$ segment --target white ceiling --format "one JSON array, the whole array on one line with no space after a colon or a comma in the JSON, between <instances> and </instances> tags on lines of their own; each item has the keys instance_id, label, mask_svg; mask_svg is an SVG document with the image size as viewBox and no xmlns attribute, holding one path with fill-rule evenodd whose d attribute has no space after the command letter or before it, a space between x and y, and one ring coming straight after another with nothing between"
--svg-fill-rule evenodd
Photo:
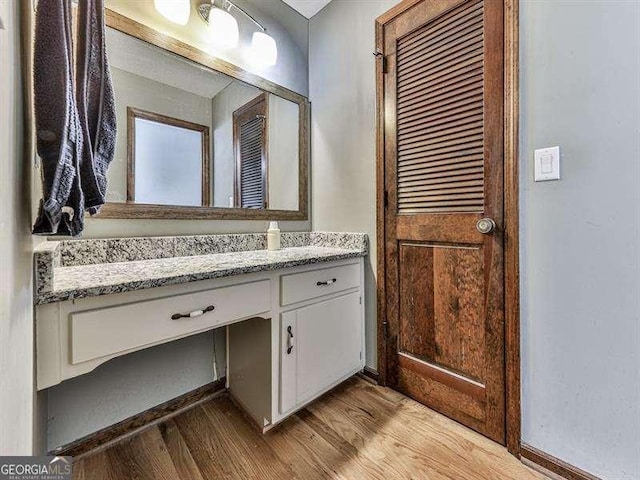
<instances>
[{"instance_id":1,"label":"white ceiling","mask_svg":"<svg viewBox=\"0 0 640 480\"><path fill-rule=\"evenodd\" d=\"M321 10L322 8L328 4L332 0L284 0L286 3L303 15L308 18L310 18Z\"/></svg>"}]
</instances>

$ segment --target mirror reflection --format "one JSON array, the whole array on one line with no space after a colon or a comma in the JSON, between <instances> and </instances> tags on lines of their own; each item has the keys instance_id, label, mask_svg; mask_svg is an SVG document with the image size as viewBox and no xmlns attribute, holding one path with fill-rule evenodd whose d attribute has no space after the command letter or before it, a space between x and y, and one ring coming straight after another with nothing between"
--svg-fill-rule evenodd
<instances>
[{"instance_id":1,"label":"mirror reflection","mask_svg":"<svg viewBox=\"0 0 640 480\"><path fill-rule=\"evenodd\" d=\"M115 94L118 125L128 128L119 128L115 158L110 168L107 198L108 202L185 206L209 206L230 208L298 210L299 120L299 105L295 103L183 58L108 27L107 42Z\"/></svg>"},{"instance_id":2,"label":"mirror reflection","mask_svg":"<svg viewBox=\"0 0 640 480\"><path fill-rule=\"evenodd\" d=\"M129 137L127 157L127 201L146 204L197 206L209 206L210 179L209 175L210 127L135 108L127 107L128 118L127 127Z\"/></svg>"}]
</instances>

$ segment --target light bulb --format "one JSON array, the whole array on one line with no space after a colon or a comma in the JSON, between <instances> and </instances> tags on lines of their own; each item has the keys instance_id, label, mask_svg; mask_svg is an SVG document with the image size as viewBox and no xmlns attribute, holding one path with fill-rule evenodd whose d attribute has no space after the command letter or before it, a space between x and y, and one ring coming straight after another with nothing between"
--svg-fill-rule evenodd
<instances>
[{"instance_id":1,"label":"light bulb","mask_svg":"<svg viewBox=\"0 0 640 480\"><path fill-rule=\"evenodd\" d=\"M190 4L190 0L154 0L154 5L157 11L166 18L171 21L178 24L183 25L187 25L190 15L191 6Z\"/></svg>"},{"instance_id":2,"label":"light bulb","mask_svg":"<svg viewBox=\"0 0 640 480\"><path fill-rule=\"evenodd\" d=\"M253 34L251 46L249 52L249 60L256 65L261 66L270 66L275 65L277 58L277 46L275 40L270 36L262 32L256 32Z\"/></svg>"},{"instance_id":3,"label":"light bulb","mask_svg":"<svg viewBox=\"0 0 640 480\"><path fill-rule=\"evenodd\" d=\"M239 33L238 24L235 18L229 13L218 8L212 7L209 14L209 37L212 44L217 47L224 48L232 48L238 45Z\"/></svg>"}]
</instances>

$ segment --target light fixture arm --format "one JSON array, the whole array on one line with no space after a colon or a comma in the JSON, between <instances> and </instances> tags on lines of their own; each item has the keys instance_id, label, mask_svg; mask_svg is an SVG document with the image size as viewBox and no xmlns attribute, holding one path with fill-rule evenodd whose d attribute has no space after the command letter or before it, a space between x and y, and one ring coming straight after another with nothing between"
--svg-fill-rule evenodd
<instances>
[{"instance_id":1,"label":"light fixture arm","mask_svg":"<svg viewBox=\"0 0 640 480\"><path fill-rule=\"evenodd\" d=\"M234 8L241 13L257 26L264 32L267 31L266 27L259 22L250 14L245 10L229 0L221 0L222 8L228 12L233 8ZM215 6L215 0L209 0L211 1L204 2L199 5L198 10L200 17L208 24L209 15L211 8Z\"/></svg>"}]
</instances>

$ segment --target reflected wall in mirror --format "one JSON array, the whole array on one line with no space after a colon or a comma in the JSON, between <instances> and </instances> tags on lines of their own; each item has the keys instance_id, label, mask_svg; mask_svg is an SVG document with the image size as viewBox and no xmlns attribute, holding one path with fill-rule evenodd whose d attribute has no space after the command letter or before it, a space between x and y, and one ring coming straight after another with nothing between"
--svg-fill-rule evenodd
<instances>
[{"instance_id":1,"label":"reflected wall in mirror","mask_svg":"<svg viewBox=\"0 0 640 480\"><path fill-rule=\"evenodd\" d=\"M303 97L126 18L108 10L106 40L115 95L118 129L115 158L108 172L107 203L100 216L116 218L235 218L307 219L307 99Z\"/></svg>"}]
</instances>

